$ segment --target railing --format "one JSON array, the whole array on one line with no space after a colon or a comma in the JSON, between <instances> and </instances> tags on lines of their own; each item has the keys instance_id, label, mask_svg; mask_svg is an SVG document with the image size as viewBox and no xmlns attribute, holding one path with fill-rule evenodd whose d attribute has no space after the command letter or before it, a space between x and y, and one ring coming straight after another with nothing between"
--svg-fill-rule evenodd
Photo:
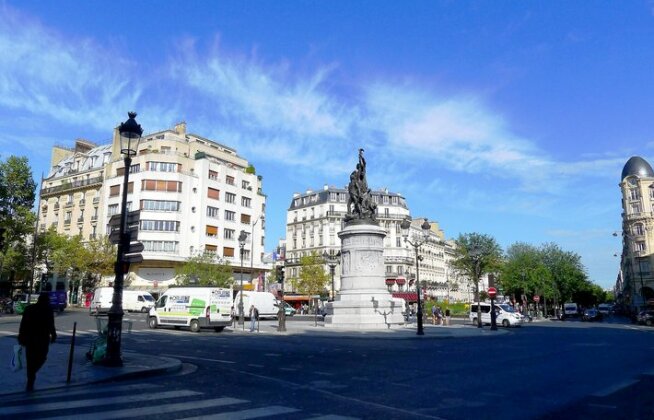
<instances>
[{"instance_id":1,"label":"railing","mask_svg":"<svg viewBox=\"0 0 654 420\"><path fill-rule=\"evenodd\" d=\"M67 208L73 207L74 203L71 201L67 202L66 202L64 207Z\"/></svg>"},{"instance_id":2,"label":"railing","mask_svg":"<svg viewBox=\"0 0 654 420\"><path fill-rule=\"evenodd\" d=\"M102 184L104 178L100 177L91 178L82 180L77 180L73 182L66 182L54 187L44 188L40 191L42 196L47 195L51 195L62 192L78 188L85 187L96 184Z\"/></svg>"},{"instance_id":3,"label":"railing","mask_svg":"<svg viewBox=\"0 0 654 420\"><path fill-rule=\"evenodd\" d=\"M98 216L97 215L93 215L92 217L91 215L91 221L94 222L98 220Z\"/></svg>"},{"instance_id":4,"label":"railing","mask_svg":"<svg viewBox=\"0 0 654 420\"><path fill-rule=\"evenodd\" d=\"M71 223L71 219L66 219L68 220L64 220L64 225L67 226L65 225L70 225Z\"/></svg>"},{"instance_id":5,"label":"railing","mask_svg":"<svg viewBox=\"0 0 654 420\"><path fill-rule=\"evenodd\" d=\"M100 197L94 197L93 200L93 204L98 204L100 201Z\"/></svg>"},{"instance_id":6,"label":"railing","mask_svg":"<svg viewBox=\"0 0 654 420\"><path fill-rule=\"evenodd\" d=\"M85 206L85 199L81 199L79 202L80 207Z\"/></svg>"},{"instance_id":7,"label":"railing","mask_svg":"<svg viewBox=\"0 0 654 420\"><path fill-rule=\"evenodd\" d=\"M59 203L55 203L54 208L54 210L59 210L60 206Z\"/></svg>"},{"instance_id":8,"label":"railing","mask_svg":"<svg viewBox=\"0 0 654 420\"><path fill-rule=\"evenodd\" d=\"M77 222L79 223L83 223L84 219L84 217L78 217Z\"/></svg>"}]
</instances>

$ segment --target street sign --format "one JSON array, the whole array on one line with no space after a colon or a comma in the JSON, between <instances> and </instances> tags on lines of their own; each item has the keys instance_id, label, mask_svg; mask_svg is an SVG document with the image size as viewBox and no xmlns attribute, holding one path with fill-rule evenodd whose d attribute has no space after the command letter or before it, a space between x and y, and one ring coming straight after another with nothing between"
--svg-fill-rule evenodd
<instances>
[{"instance_id":1,"label":"street sign","mask_svg":"<svg viewBox=\"0 0 654 420\"><path fill-rule=\"evenodd\" d=\"M540 299L538 295L534 295L533 300L535 302L539 302Z\"/></svg>"},{"instance_id":2,"label":"street sign","mask_svg":"<svg viewBox=\"0 0 654 420\"><path fill-rule=\"evenodd\" d=\"M109 234L109 239L112 244L116 244L120 243L120 232L118 229L113 231ZM133 226L129 227L127 232L130 236L130 241L136 240L138 235L138 226Z\"/></svg>"},{"instance_id":3,"label":"street sign","mask_svg":"<svg viewBox=\"0 0 654 420\"><path fill-rule=\"evenodd\" d=\"M144 251L144 247L143 243L139 242L131 242L128 249L123 253L128 254L132 254L139 253Z\"/></svg>"},{"instance_id":4,"label":"street sign","mask_svg":"<svg viewBox=\"0 0 654 420\"><path fill-rule=\"evenodd\" d=\"M128 263L133 263L135 264L143 262L143 258L142 254L128 254L123 256L123 262Z\"/></svg>"},{"instance_id":5,"label":"street sign","mask_svg":"<svg viewBox=\"0 0 654 420\"><path fill-rule=\"evenodd\" d=\"M495 287L489 287L488 290L488 294L491 299L494 299L497 293L497 291Z\"/></svg>"},{"instance_id":6,"label":"street sign","mask_svg":"<svg viewBox=\"0 0 654 420\"><path fill-rule=\"evenodd\" d=\"M138 225L140 218L140 210L136 210L127 213L127 226ZM121 212L112 216L107 224L112 228L119 228L120 224Z\"/></svg>"}]
</instances>

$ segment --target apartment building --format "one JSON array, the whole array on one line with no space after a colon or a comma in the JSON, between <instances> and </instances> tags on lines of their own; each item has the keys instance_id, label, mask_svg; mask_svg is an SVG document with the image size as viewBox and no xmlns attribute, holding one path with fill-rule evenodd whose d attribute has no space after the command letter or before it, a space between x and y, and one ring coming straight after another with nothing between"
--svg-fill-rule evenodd
<instances>
[{"instance_id":1,"label":"apartment building","mask_svg":"<svg viewBox=\"0 0 654 420\"><path fill-rule=\"evenodd\" d=\"M143 135L137 154L132 160L127 191L128 210L141 210L138 239L144 244L143 263L132 266L128 278L131 287L160 292L175 282L175 267L199 252L211 252L238 268L235 275L238 281L241 275L247 283L269 269L262 259L264 252L266 197L262 189L262 177L256 174L253 166L232 148L187 131L185 122L171 129ZM71 235L80 234L87 239L107 234L109 217L120 212L123 183L124 163L120 150L119 134L115 128L112 144L97 146L87 141L77 141L74 148L54 147L52 155L52 169L43 182L41 193L40 230L55 226L59 232ZM241 231L245 232L247 239L241 262L238 238Z\"/></svg>"},{"instance_id":2,"label":"apartment building","mask_svg":"<svg viewBox=\"0 0 654 420\"><path fill-rule=\"evenodd\" d=\"M285 250L286 279L298 278L300 271L300 258L314 253L321 255L325 253L335 254L342 248L338 234L343 227L343 218L347 212L347 189L324 185L322 190L307 190L304 194L295 193L287 212ZM372 197L377 206L377 220L387 233L384 242L384 259L386 284L390 291L408 300L415 300L415 250L404 242L400 223L411 215L405 199L401 194L390 192L385 189L372 191ZM420 279L427 285L426 294L437 297L440 290L447 291L446 249L451 248L453 243L446 241L444 233L436 222L431 222L430 240L419 249L420 263ZM411 223L410 236L423 234L420 226L425 219L415 218ZM340 288L340 269L336 268L334 287L337 292ZM285 282L285 292L293 292L291 282ZM325 265L325 272L330 269Z\"/></svg>"},{"instance_id":3,"label":"apartment building","mask_svg":"<svg viewBox=\"0 0 654 420\"><path fill-rule=\"evenodd\" d=\"M620 264L620 272L616 286L617 298L619 302L635 310L644 308L648 299L654 299L654 283L651 270L652 260L652 248L654 244L654 172L650 164L644 159L638 156L633 156L628 160L623 168L619 185L622 193L622 231L613 234L622 237L622 248Z\"/></svg>"}]
</instances>

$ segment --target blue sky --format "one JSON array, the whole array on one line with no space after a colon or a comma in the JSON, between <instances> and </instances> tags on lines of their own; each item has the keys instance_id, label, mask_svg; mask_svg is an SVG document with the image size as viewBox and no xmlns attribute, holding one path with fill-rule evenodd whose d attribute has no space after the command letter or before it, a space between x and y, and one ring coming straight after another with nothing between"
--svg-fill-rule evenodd
<instances>
[{"instance_id":1,"label":"blue sky","mask_svg":"<svg viewBox=\"0 0 654 420\"><path fill-rule=\"evenodd\" d=\"M191 131L231 146L255 165L268 195L266 249L271 249L284 234L285 212L294 193L328 184L344 186L356 161L356 149L365 148L369 166L369 184L404 194L414 215L437 220L449 238L468 231L492 234L504 248L517 241L535 244L554 242L581 255L591 279L605 288L614 285L621 242L610 234L621 227L619 180L622 165L635 153L652 162L654 146L654 3L650 1L591 2L547 1L333 1L193 1L86 2L0 1L0 148L3 157L11 154L28 155L36 178L48 169L52 144L70 145L78 136L104 144L128 110L136 110L146 132L162 130L184 119Z\"/></svg>"}]
</instances>

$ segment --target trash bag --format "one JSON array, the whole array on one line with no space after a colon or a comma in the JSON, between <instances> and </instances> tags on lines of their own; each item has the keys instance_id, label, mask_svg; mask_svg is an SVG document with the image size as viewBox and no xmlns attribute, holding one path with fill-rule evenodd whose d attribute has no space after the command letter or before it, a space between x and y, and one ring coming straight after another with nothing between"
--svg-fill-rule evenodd
<instances>
[{"instance_id":1,"label":"trash bag","mask_svg":"<svg viewBox=\"0 0 654 420\"><path fill-rule=\"evenodd\" d=\"M106 354L106 340L102 339L103 340L98 340L98 341L95 346L92 357L92 361L94 364L99 363L105 358Z\"/></svg>"},{"instance_id":2,"label":"trash bag","mask_svg":"<svg viewBox=\"0 0 654 420\"><path fill-rule=\"evenodd\" d=\"M13 351L10 366L13 372L18 371L22 369L25 364L24 357L24 351L22 346L18 344L13 346Z\"/></svg>"}]
</instances>

